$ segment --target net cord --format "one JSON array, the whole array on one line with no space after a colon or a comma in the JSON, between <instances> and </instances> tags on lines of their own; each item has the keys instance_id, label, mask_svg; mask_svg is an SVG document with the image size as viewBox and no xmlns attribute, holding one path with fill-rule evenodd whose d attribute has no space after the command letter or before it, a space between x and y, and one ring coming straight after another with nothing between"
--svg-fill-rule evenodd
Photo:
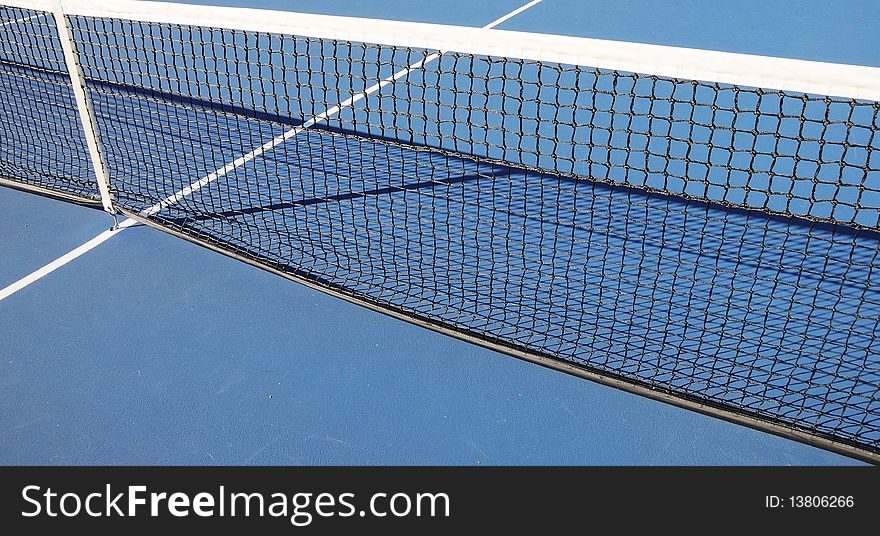
<instances>
[{"instance_id":1,"label":"net cord","mask_svg":"<svg viewBox=\"0 0 880 536\"><path fill-rule=\"evenodd\" d=\"M64 8L67 15L243 30L358 42L574 65L673 78L873 101L880 101L880 68L638 43L482 28L309 14L258 9L126 0L64 0ZM52 11L52 0L2 0L2 4L16 7Z\"/></svg>"}]
</instances>

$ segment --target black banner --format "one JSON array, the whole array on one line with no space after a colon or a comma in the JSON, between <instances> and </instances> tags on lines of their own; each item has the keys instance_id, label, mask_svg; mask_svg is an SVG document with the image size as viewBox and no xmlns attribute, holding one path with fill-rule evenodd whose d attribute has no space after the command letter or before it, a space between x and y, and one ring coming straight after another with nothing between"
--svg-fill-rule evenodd
<instances>
[{"instance_id":1,"label":"black banner","mask_svg":"<svg viewBox=\"0 0 880 536\"><path fill-rule=\"evenodd\" d=\"M574 467L532 468L344 468L177 468L173 467L125 468L42 468L0 467L0 512L5 523L25 529L87 529L95 533L124 530L128 532L196 529L265 528L273 533L334 530L381 531L385 534L440 533L484 527L517 533L572 527L582 533L605 532L610 525L625 530L661 530L703 534L734 529L753 530L772 527L815 530L873 526L880 503L880 472L875 468L596 468Z\"/></svg>"}]
</instances>

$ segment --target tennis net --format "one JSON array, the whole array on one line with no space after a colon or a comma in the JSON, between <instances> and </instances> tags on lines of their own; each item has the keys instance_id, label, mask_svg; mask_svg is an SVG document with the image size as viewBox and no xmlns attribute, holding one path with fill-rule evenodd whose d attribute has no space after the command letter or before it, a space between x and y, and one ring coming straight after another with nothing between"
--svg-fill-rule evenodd
<instances>
[{"instance_id":1,"label":"tennis net","mask_svg":"<svg viewBox=\"0 0 880 536\"><path fill-rule=\"evenodd\" d=\"M25 185L49 193L87 202L95 202L99 196L78 116L71 83L61 50L55 21L48 13L0 6L0 182L9 185Z\"/></svg>"},{"instance_id":2,"label":"tennis net","mask_svg":"<svg viewBox=\"0 0 880 536\"><path fill-rule=\"evenodd\" d=\"M101 0L66 0L64 18L78 65L72 75L64 61L50 6L41 1L0 0L0 78L11 98L0 104L0 128L8 141L0 149L0 174L10 183L99 203L99 194L71 90L73 75L85 89L115 211L324 291L449 334L602 382L867 459L880 460L880 88L879 69L521 33L225 8Z\"/></svg>"}]
</instances>

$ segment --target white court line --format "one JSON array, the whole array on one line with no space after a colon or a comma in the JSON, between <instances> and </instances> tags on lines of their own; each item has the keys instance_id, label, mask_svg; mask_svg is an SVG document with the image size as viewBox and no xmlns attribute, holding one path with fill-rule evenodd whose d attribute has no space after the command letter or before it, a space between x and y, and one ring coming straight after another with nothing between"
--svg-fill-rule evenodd
<instances>
[{"instance_id":1,"label":"white court line","mask_svg":"<svg viewBox=\"0 0 880 536\"><path fill-rule=\"evenodd\" d=\"M442 53L432 53L421 60L401 70L356 94L339 104L328 109L296 127L288 130L264 144L218 169L198 181L192 183L144 210L140 214L146 217L154 215L163 209L179 201L263 154L269 151L305 130L336 115L342 110L351 106L399 79L404 78L411 72L439 58ZM127 218L113 229L103 232L87 242L23 278L0 290L0 300L4 299L103 243L123 230L135 224L136 220ZM543 1L533 0L482 27L485 29L491 29Z\"/></svg>"},{"instance_id":2,"label":"white court line","mask_svg":"<svg viewBox=\"0 0 880 536\"><path fill-rule=\"evenodd\" d=\"M440 53L434 53L429 55L424 59L411 65L361 92L356 94L339 104L328 109L322 113L311 118L300 125L285 132L261 146L218 169L205 177L191 184L141 212L141 216L151 216L195 192L219 178L224 176L251 160L273 149L294 136L315 125L338 114L342 110L351 106L389 84L407 75L413 70L419 68L439 57Z\"/></svg>"},{"instance_id":3,"label":"white court line","mask_svg":"<svg viewBox=\"0 0 880 536\"><path fill-rule=\"evenodd\" d=\"M30 20L47 16L47 14L40 13L23 18L0 22L0 27L10 26L17 23L22 23Z\"/></svg>"},{"instance_id":4,"label":"white court line","mask_svg":"<svg viewBox=\"0 0 880 536\"><path fill-rule=\"evenodd\" d=\"M141 216L151 216L231 172L248 162L269 151L305 130L336 115L344 109L352 106L356 103L377 92L386 86L406 76L411 72L439 58L442 53L432 53L421 60L399 71L338 104L311 118L300 125L288 130L261 146L216 170L212 173L167 197L158 203L141 212ZM491 29L541 2L543 0L532 0L532 1L485 25L482 29Z\"/></svg>"},{"instance_id":5,"label":"white court line","mask_svg":"<svg viewBox=\"0 0 880 536\"><path fill-rule=\"evenodd\" d=\"M497 26L515 16L536 5L543 0L534 0L504 15L482 27L482 29L492 29Z\"/></svg>"},{"instance_id":6,"label":"white court line","mask_svg":"<svg viewBox=\"0 0 880 536\"><path fill-rule=\"evenodd\" d=\"M127 219L114 229L108 230L101 233L73 250L33 272L23 278L0 290L0 300L4 299L25 287L47 275L57 269L98 246L119 232L134 224L136 220Z\"/></svg>"}]
</instances>

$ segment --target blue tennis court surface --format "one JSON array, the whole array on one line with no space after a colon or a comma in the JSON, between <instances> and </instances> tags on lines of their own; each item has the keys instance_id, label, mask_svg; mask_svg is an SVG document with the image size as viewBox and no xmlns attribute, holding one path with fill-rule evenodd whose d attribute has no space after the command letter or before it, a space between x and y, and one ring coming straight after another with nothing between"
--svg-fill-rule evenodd
<instances>
[{"instance_id":1,"label":"blue tennis court surface","mask_svg":"<svg viewBox=\"0 0 880 536\"><path fill-rule=\"evenodd\" d=\"M850 464L847 458L537 367L343 302L142 226L133 226L55 272L0 302L4 348L0 372L0 463L119 464ZM653 329L675 334L677 326L700 331L701 344L747 351L712 330L716 318L740 322L744 340L759 329L780 335L763 341L779 349L809 346L816 337L850 351L873 324L837 291L862 265L858 241L821 227L802 237L783 220L741 213L713 226L713 214L649 197L633 202L638 193L586 184L593 222L577 222L578 199L565 199L572 212L554 217L606 232L572 240L568 247L579 259L590 256L587 244L601 242L605 259L616 254L622 270L612 290L583 273L584 286L563 290L580 301L581 320L597 327L593 346L623 359L607 366L624 370L626 352L657 353L657 368L665 369L663 347L649 339ZM635 3L624 14L619 6L547 0L504 23L501 28L618 39L865 64L865 42L879 42L863 19L819 3L808 18L792 2L790 23L778 25L778 7L767 7L767 17L758 21L734 11L708 12L687 3L659 14ZM402 203L403 195L427 195L417 181L389 192L369 177L356 177L323 164L319 153L309 162L286 160L284 150L267 159L274 175L306 164L324 191L293 192L282 208L300 211L338 257L331 262L301 249L255 251L253 255L331 263L324 270L362 292L394 296L394 281L406 282L408 267L387 258L382 279L356 281L357 274L376 272L353 265L371 242L330 228L311 207L333 199L344 213L349 197L376 196L375 214L343 213L345 221L364 221L362 232L369 239L371 221L396 218L395 232L383 240L405 242L429 226L415 204ZM462 234L473 234L475 246L502 254L514 243L529 244L543 232L527 219L506 221L506 245L476 232L473 223L490 217L492 199L523 198L538 208L561 206L555 177L530 176L461 159L437 161L401 150L389 158L387 146L361 143L363 159L379 152L404 175L431 177L433 193L446 200L445 214L469 214L474 218L453 223ZM104 213L0 188L0 289L105 230L111 223ZM323 4L318 12L307 1L268 6L324 13L481 26L521 5L515 1L471 4L408 2ZM647 297L625 283L641 276L642 267L627 263L627 235L649 233L653 213L685 232L670 241L644 242L639 253L660 267L709 248L718 252L691 264L687 288L665 285ZM188 156L195 168L213 169L277 132L268 127L212 122L193 118L219 146L215 153L199 151ZM135 139L147 148L173 130L167 125L140 119L136 100L124 99L115 87L94 100L96 111L122 119L101 137ZM241 248L228 221L263 228L281 225L277 205L254 208L254 199L233 200L216 222L207 214L194 223ZM471 255L437 242L418 268L432 267L448 302L465 301L469 291L432 262L466 263ZM699 299L713 291L694 283L721 275L731 296L748 291L762 295L759 314ZM504 291L552 304L548 289L530 285L529 273L541 274L544 252L524 249L515 278L523 287ZM808 269L798 273L757 273L742 279L743 256L793 255ZM505 321L522 314L487 298L484 329L514 339L530 328ZM812 333L815 325L783 310L800 301L840 313L832 327L840 333ZM780 402L811 396L815 377L779 369ZM627 319L589 298L606 291L630 297ZM133 175L156 173L126 159L144 151L108 150L108 159ZM684 360L705 383L685 386L696 391L713 390L715 369L698 359ZM494 176L504 176L510 190L467 209ZM609 334L625 320L628 337L643 341L638 347L621 347ZM564 335L540 344L578 358ZM529 322L554 324L565 312L535 306L548 317L532 316ZM737 27L763 32L766 49L732 31ZM182 185L165 184L166 191L139 192L131 200L164 198ZM237 192L236 181L251 180L244 169L224 178L224 188ZM683 220L703 217L705 234L689 235ZM747 236L739 251L724 251L724 236ZM730 367L761 367L740 355L729 355ZM761 314L780 310L785 326L768 324ZM818 30L836 38L831 50L815 39ZM835 258L855 259L855 268L833 266ZM845 402L832 410L858 421ZM321 135L318 129L294 140L304 144ZM823 369L823 363L798 363L806 371ZM174 160L154 154L156 167ZM148 103L153 114L165 116L156 103ZM852 294L877 291L873 284ZM161 217L173 221L174 208ZM452 175L443 165L461 168ZM450 195L435 190L444 183Z\"/></svg>"}]
</instances>

